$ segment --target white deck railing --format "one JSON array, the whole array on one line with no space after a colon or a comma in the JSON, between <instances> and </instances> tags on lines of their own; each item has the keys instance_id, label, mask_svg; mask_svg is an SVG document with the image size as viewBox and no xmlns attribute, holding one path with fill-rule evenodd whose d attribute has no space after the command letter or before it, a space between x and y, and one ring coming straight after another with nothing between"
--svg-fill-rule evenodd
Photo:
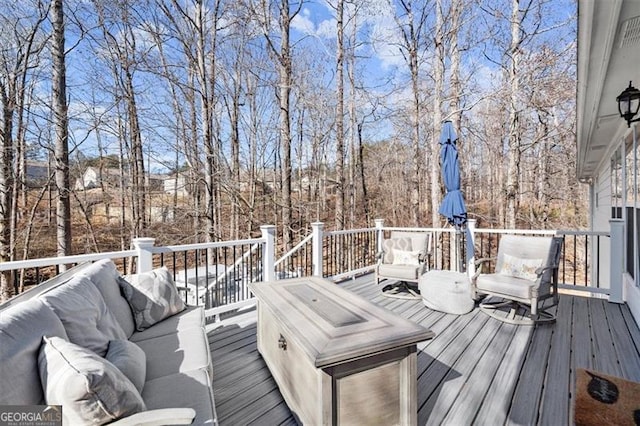
<instances>
[{"instance_id":1,"label":"white deck railing","mask_svg":"<svg viewBox=\"0 0 640 426\"><path fill-rule=\"evenodd\" d=\"M457 233L453 228L427 228L385 227L383 220L376 220L376 227L350 230L324 231L323 223L313 223L311 234L282 256L276 260L275 226L262 226L262 238L220 242L166 246L156 246L152 238L137 238L132 243L134 249L129 250L8 262L0 263L0 272L11 271L16 284L28 275L38 283L39 272L44 268L55 268L55 274L65 266L108 258L113 259L123 273L144 272L164 264L173 272L176 283L187 290L187 298L194 303L206 305L206 316L218 318L226 312L254 303L247 284L252 281L267 281L286 277L315 275L338 281L373 271L376 261L375 256L382 246L382 240L395 230L431 233L434 244L431 269L459 269L461 264L469 272L473 272L473 263L458 261L466 258L465 233ZM623 282L616 282L616 274L609 262L611 247L617 247L609 233L580 231L475 229L473 220L469 224L476 257L489 257L496 253L500 236L505 234L558 235L566 239L560 269L561 288L616 298Z\"/></svg>"}]
</instances>

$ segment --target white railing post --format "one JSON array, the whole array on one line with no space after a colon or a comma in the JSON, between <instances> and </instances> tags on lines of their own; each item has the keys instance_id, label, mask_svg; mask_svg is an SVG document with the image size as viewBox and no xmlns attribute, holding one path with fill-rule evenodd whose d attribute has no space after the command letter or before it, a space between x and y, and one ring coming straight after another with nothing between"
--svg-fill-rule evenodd
<instances>
[{"instance_id":1,"label":"white railing post","mask_svg":"<svg viewBox=\"0 0 640 426\"><path fill-rule=\"evenodd\" d=\"M323 275L323 233L324 223L320 222L315 222L311 224L312 228L312 272L313 276L322 277Z\"/></svg>"},{"instance_id":2,"label":"white railing post","mask_svg":"<svg viewBox=\"0 0 640 426\"><path fill-rule=\"evenodd\" d=\"M263 281L271 281L275 280L275 233L276 227L273 225L264 225L260 227L262 234L262 238L265 240L263 252Z\"/></svg>"},{"instance_id":3,"label":"white railing post","mask_svg":"<svg viewBox=\"0 0 640 426\"><path fill-rule=\"evenodd\" d=\"M475 246L475 239L476 219L467 219L467 236L466 234L467 241L466 247L467 259L467 273L470 278L475 274L475 250L470 251L470 247L472 250ZM470 257L470 252L472 254Z\"/></svg>"},{"instance_id":4,"label":"white railing post","mask_svg":"<svg viewBox=\"0 0 640 426\"><path fill-rule=\"evenodd\" d=\"M375 227L377 231L376 234L376 253L378 253L382 252L383 248L384 234L384 219L376 219L374 220L375 224Z\"/></svg>"},{"instance_id":5,"label":"white railing post","mask_svg":"<svg viewBox=\"0 0 640 426\"><path fill-rule=\"evenodd\" d=\"M139 238L134 238L132 242L137 253L138 260L137 264L137 268L136 272L139 273L150 272L153 268L153 253L151 249L153 248L155 243L155 238L141 237Z\"/></svg>"},{"instance_id":6,"label":"white railing post","mask_svg":"<svg viewBox=\"0 0 640 426\"><path fill-rule=\"evenodd\" d=\"M624 303L623 286L623 274L625 261L624 250L624 220L620 219L612 219L609 221L610 225L610 287L609 302Z\"/></svg>"}]
</instances>

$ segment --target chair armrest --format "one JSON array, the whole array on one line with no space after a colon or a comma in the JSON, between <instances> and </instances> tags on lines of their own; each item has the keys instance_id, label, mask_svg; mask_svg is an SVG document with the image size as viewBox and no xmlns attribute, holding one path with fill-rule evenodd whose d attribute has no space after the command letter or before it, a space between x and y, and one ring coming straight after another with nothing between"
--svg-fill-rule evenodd
<instances>
[{"instance_id":1,"label":"chair armrest","mask_svg":"<svg viewBox=\"0 0 640 426\"><path fill-rule=\"evenodd\" d=\"M172 425L187 425L192 423L196 414L195 410L191 408L165 408L146 411L134 414L111 423L111 425L126 426L149 426Z\"/></svg>"},{"instance_id":2,"label":"chair armrest","mask_svg":"<svg viewBox=\"0 0 640 426\"><path fill-rule=\"evenodd\" d=\"M482 273L483 265L491 261L495 261L498 257L489 257L487 258L481 258L476 260L474 264L476 268L475 274L471 277L470 276L470 281L473 287L475 284L475 282L479 275Z\"/></svg>"},{"instance_id":3,"label":"chair armrest","mask_svg":"<svg viewBox=\"0 0 640 426\"><path fill-rule=\"evenodd\" d=\"M385 251L383 250L378 252L375 255L375 259L378 260L382 260L385 253Z\"/></svg>"},{"instance_id":4,"label":"chair armrest","mask_svg":"<svg viewBox=\"0 0 640 426\"><path fill-rule=\"evenodd\" d=\"M536 275L540 276L547 270L551 270L556 269L560 266L558 265L547 265L549 266L540 267L535 270Z\"/></svg>"},{"instance_id":5,"label":"chair armrest","mask_svg":"<svg viewBox=\"0 0 640 426\"><path fill-rule=\"evenodd\" d=\"M488 258L482 258L478 259L475 261L475 265L476 267L487 262L496 260L498 258L496 257L492 257Z\"/></svg>"}]
</instances>

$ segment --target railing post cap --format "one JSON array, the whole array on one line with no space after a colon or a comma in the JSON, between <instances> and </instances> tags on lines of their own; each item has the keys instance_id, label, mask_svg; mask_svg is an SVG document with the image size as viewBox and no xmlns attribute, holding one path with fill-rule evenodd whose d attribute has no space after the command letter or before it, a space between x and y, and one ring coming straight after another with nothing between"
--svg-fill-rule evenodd
<instances>
[{"instance_id":1,"label":"railing post cap","mask_svg":"<svg viewBox=\"0 0 640 426\"><path fill-rule=\"evenodd\" d=\"M314 227L322 227L324 226L324 222L314 222L310 224Z\"/></svg>"},{"instance_id":2,"label":"railing post cap","mask_svg":"<svg viewBox=\"0 0 640 426\"><path fill-rule=\"evenodd\" d=\"M262 225L261 224L260 229L264 230L268 230L275 229L275 225Z\"/></svg>"},{"instance_id":3,"label":"railing post cap","mask_svg":"<svg viewBox=\"0 0 640 426\"><path fill-rule=\"evenodd\" d=\"M378 226L382 226L384 223L384 219L374 219L374 221L377 227Z\"/></svg>"},{"instance_id":4,"label":"railing post cap","mask_svg":"<svg viewBox=\"0 0 640 426\"><path fill-rule=\"evenodd\" d=\"M140 247L149 246L153 246L155 243L155 238L149 237L137 237L132 240L133 244Z\"/></svg>"}]
</instances>

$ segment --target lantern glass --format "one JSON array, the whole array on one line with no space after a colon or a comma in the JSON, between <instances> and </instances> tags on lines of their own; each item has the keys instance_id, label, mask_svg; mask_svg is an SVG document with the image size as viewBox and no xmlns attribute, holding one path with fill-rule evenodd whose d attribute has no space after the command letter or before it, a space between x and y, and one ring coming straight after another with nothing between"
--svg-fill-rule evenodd
<instances>
[{"instance_id":1,"label":"lantern glass","mask_svg":"<svg viewBox=\"0 0 640 426\"><path fill-rule=\"evenodd\" d=\"M624 90L616 99L618 103L618 107L620 115L626 120L629 126L631 122L639 120L632 120L637 114L640 107L640 90L639 90L632 86L632 82L630 80L629 87Z\"/></svg>"}]
</instances>

